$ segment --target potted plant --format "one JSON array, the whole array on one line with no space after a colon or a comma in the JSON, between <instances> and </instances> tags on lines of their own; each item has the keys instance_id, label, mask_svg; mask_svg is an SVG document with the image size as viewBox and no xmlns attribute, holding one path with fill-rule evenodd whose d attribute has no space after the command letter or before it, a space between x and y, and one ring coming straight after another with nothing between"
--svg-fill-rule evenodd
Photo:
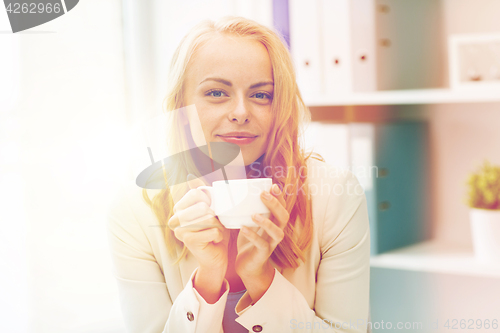
<instances>
[{"instance_id":1,"label":"potted plant","mask_svg":"<svg viewBox=\"0 0 500 333\"><path fill-rule=\"evenodd\" d=\"M480 263L489 264L500 265L500 167L492 165L486 160L478 171L470 175L467 182L468 186L468 204L470 208L470 217L472 237L474 252L476 258Z\"/></svg>"}]
</instances>

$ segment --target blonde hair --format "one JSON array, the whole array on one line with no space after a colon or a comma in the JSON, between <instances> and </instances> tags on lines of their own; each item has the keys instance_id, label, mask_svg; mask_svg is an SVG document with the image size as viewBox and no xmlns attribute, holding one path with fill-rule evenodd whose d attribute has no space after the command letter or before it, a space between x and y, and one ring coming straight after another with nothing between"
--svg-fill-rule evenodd
<instances>
[{"instance_id":1,"label":"blonde hair","mask_svg":"<svg viewBox=\"0 0 500 333\"><path fill-rule=\"evenodd\" d=\"M173 56L169 71L167 92L162 106L170 117L167 142L173 153L185 150L188 145L188 134L178 133L184 124L178 112L168 112L186 107L183 103L184 98L183 85L185 81L187 66L197 48L216 36L236 36L261 42L268 51L273 71L274 91L272 105L273 120L268 143L262 164L271 168L273 181L282 189L286 189L283 193L290 219L284 231L285 237L275 249L272 255L273 261L282 267L297 268L300 264L299 260L305 261L305 252L310 246L313 234L311 204L305 184L307 175L306 162L311 153L306 156L299 143L301 125L310 121L310 114L301 97L296 81L295 73L289 51L284 44L282 36L271 29L252 20L241 17L227 16L217 21L205 20L194 26L181 41ZM151 201L144 188L143 197L153 210L165 232L166 243L170 254L175 259L178 250L182 248L182 253L174 260L177 264L185 255L188 248L174 236L173 231L168 228L168 221L173 214L173 204L189 190L185 182L187 175L184 168L178 168L165 173L166 181L176 178L184 180L182 184L161 190ZM306 172L289 172L290 167ZM183 163L192 165L192 161L186 159ZM191 133L188 129L183 133ZM253 176L249 172L248 177Z\"/></svg>"}]
</instances>

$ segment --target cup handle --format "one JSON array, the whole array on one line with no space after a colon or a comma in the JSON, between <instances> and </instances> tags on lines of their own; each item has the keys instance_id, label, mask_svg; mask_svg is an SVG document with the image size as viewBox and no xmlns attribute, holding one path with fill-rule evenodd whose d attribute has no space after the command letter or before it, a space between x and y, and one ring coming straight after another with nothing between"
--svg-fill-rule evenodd
<instances>
[{"instance_id":1,"label":"cup handle","mask_svg":"<svg viewBox=\"0 0 500 333\"><path fill-rule=\"evenodd\" d=\"M214 206L214 202L213 197L214 199L213 191L213 187L211 186L200 186L196 189L204 190L208 191L210 195L211 204L210 205L210 210L211 208L214 212L215 211Z\"/></svg>"}]
</instances>

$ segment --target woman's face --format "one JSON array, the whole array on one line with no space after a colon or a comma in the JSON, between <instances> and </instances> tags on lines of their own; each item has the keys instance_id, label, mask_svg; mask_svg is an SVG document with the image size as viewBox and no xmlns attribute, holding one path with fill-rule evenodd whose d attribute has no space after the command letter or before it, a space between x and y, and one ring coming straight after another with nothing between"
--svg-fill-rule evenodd
<instances>
[{"instance_id":1,"label":"woman's face","mask_svg":"<svg viewBox=\"0 0 500 333\"><path fill-rule=\"evenodd\" d=\"M185 106L195 104L203 132L198 131L191 125L195 122L190 120L191 131L195 142L199 147L209 142L230 142L240 145L245 165L249 165L260 157L265 151L272 122L271 107L273 92L273 76L271 62L266 48L260 42L239 37L222 36L211 40L197 49L188 66L184 84Z\"/></svg>"}]
</instances>

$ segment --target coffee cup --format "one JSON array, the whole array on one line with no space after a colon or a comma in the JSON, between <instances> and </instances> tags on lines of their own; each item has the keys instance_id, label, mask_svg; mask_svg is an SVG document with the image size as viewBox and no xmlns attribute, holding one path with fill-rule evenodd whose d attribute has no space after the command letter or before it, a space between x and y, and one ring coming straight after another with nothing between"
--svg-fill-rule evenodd
<instances>
[{"instance_id":1,"label":"coffee cup","mask_svg":"<svg viewBox=\"0 0 500 333\"><path fill-rule=\"evenodd\" d=\"M211 203L210 207L215 213L221 223L225 228L232 229L239 229L244 225L250 227L259 227L252 219L252 214L259 214L267 218L270 218L270 210L263 204L260 194L264 191L270 191L272 184L272 178L253 178L251 179L240 179L215 181L211 186L201 186L197 188L204 190L210 193L211 199Z\"/></svg>"}]
</instances>

